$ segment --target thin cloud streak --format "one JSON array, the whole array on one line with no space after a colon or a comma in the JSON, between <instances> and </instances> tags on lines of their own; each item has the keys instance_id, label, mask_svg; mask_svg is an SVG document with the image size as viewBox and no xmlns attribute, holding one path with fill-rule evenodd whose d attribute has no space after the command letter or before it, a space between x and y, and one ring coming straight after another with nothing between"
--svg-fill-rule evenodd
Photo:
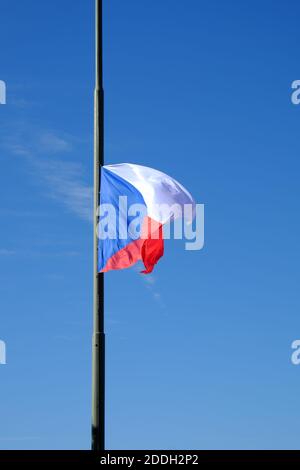
<instances>
[{"instance_id":1,"label":"thin cloud streak","mask_svg":"<svg viewBox=\"0 0 300 470\"><path fill-rule=\"evenodd\" d=\"M46 183L48 190L47 195L51 198L57 201L80 218L87 221L92 222L93 218L93 188L84 182L83 178L84 172L82 165L74 162L58 159L57 156L71 152L76 141L75 137L57 134L51 131L39 131L35 129L27 129L21 128L21 131L16 133L2 144L4 148L13 155L25 158L29 166L37 176L37 180Z\"/></svg>"},{"instance_id":2,"label":"thin cloud streak","mask_svg":"<svg viewBox=\"0 0 300 470\"><path fill-rule=\"evenodd\" d=\"M140 273L142 268L140 262L133 266L135 271L140 274L141 278L142 281L145 286L149 291L151 294L153 299L160 307L164 309L165 307L165 303L164 305L162 294L157 290L156 285L156 281L157 283L156 277L152 274L143 275L141 274Z\"/></svg>"},{"instance_id":3,"label":"thin cloud streak","mask_svg":"<svg viewBox=\"0 0 300 470\"><path fill-rule=\"evenodd\" d=\"M16 255L16 252L12 250L4 249L0 249L0 256L12 256Z\"/></svg>"},{"instance_id":4,"label":"thin cloud streak","mask_svg":"<svg viewBox=\"0 0 300 470\"><path fill-rule=\"evenodd\" d=\"M39 171L40 175L48 185L50 191L49 196L64 205L69 210L74 213L82 219L92 222L93 218L92 206L93 200L93 188L85 184L81 180L82 168L80 165L70 162L44 160L34 162L35 166Z\"/></svg>"}]
</instances>

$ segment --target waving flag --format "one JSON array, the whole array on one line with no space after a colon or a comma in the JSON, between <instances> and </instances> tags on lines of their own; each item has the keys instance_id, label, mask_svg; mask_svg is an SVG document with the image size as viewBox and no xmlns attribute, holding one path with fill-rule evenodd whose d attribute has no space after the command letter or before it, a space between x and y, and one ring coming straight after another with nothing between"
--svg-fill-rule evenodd
<instances>
[{"instance_id":1,"label":"waving flag","mask_svg":"<svg viewBox=\"0 0 300 470\"><path fill-rule=\"evenodd\" d=\"M125 163L121 164L103 166L101 172L100 217L99 230L98 265L99 272L106 272L110 270L124 269L133 265L139 260L143 261L145 268L142 272L146 274L150 273L164 252L163 225L170 221L182 216L184 206L188 204L194 208L195 203L189 192L173 178L157 170L139 165Z\"/></svg>"}]
</instances>

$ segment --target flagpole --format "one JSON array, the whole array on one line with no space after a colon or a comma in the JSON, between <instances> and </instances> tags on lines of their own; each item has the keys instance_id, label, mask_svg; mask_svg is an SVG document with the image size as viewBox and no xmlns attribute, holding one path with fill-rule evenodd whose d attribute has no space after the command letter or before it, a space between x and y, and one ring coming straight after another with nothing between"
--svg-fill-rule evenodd
<instances>
[{"instance_id":1,"label":"flagpole","mask_svg":"<svg viewBox=\"0 0 300 470\"><path fill-rule=\"evenodd\" d=\"M104 273L98 273L98 239L97 235L98 215L98 210L100 199L101 167L104 163L104 104L103 81L103 53L102 30L102 0L96 0L96 81L94 99L94 292L93 305L93 336L92 385L92 450L101 451L105 450L105 345L104 322Z\"/></svg>"}]
</instances>

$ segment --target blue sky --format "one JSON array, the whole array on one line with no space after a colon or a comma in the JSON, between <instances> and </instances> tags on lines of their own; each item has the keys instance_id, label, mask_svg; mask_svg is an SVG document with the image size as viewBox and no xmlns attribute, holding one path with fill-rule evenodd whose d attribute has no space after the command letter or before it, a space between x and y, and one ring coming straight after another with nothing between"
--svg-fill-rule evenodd
<instances>
[{"instance_id":1,"label":"blue sky","mask_svg":"<svg viewBox=\"0 0 300 470\"><path fill-rule=\"evenodd\" d=\"M163 1L105 1L105 95L106 163L129 161L157 168L177 178L205 208L205 248L198 252L186 252L182 241L167 241L165 255L150 278L141 277L135 269L106 275L107 384L107 447L111 449L271 449L298 448L300 369L290 363L292 341L300 338L299 247L300 106L291 105L291 81L300 79L299 52L299 3L262 0ZM92 178L94 56L93 51L93 1L53 0L49 2L1 0L0 55L0 79L7 82L7 106L0 106L1 221L0 244L0 339L7 343L7 365L0 367L0 449L86 449L90 444L92 297L92 228L90 217Z\"/></svg>"}]
</instances>

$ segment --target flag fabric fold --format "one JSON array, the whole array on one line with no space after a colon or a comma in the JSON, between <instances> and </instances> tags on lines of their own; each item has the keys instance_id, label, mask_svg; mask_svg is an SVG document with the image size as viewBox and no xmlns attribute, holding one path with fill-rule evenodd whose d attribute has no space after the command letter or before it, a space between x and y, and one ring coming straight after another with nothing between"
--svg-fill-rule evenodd
<instances>
[{"instance_id":1,"label":"flag fabric fold","mask_svg":"<svg viewBox=\"0 0 300 470\"><path fill-rule=\"evenodd\" d=\"M184 206L189 203L194 209L195 203L190 193L179 183L171 177L155 169L135 164L124 163L115 165L102 166L101 174L100 213L99 222L98 271L103 272L127 268L141 259L145 267L144 274L150 273L164 253L163 225L170 221L182 216Z\"/></svg>"}]
</instances>

